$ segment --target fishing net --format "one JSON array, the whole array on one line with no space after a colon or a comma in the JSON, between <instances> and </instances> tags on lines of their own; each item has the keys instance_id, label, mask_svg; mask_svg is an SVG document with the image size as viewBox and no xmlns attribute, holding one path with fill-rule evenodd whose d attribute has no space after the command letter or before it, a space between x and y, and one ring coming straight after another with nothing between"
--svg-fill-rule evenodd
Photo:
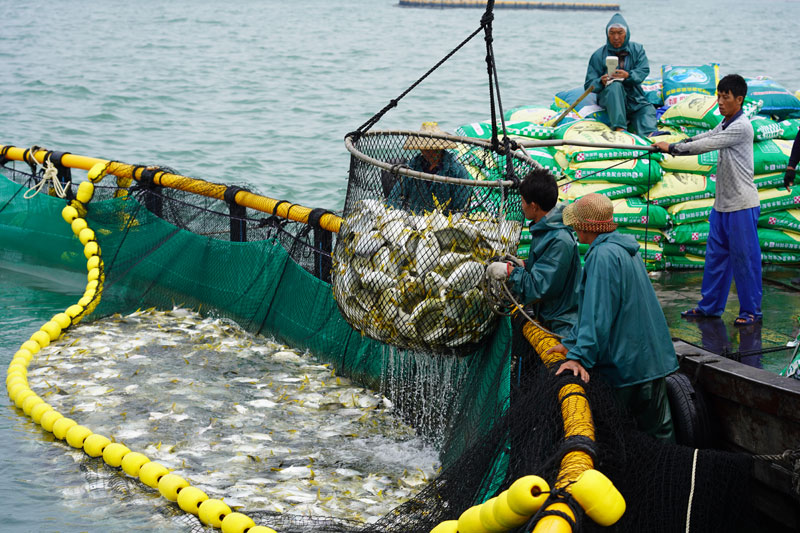
<instances>
[{"instance_id":1,"label":"fishing net","mask_svg":"<svg viewBox=\"0 0 800 533\"><path fill-rule=\"evenodd\" d=\"M343 315L354 328L377 340L403 348L462 355L475 349L496 328L497 320L487 305L479 286L488 261L516 251L523 220L519 193L512 178L526 175L536 164L522 151L501 155L487 143L443 134L395 131L375 131L347 139L352 156L343 222L334 252L332 281L335 299Z\"/></svg>"},{"instance_id":2,"label":"fishing net","mask_svg":"<svg viewBox=\"0 0 800 533\"><path fill-rule=\"evenodd\" d=\"M326 257L301 226L245 213L233 216L225 202L199 199L189 194L111 182L88 207L87 219L97 233L107 266L103 298L92 318L152 305L169 309L176 303L202 308L207 313L233 318L249 331L269 334L334 364L338 371L387 395L422 436L437 444L444 469L439 476L410 500L371 525L333 518L278 514L256 507L237 510L278 531L363 532L382 531L427 532L442 521L456 519L468 508L491 499L521 476L535 474L547 480L551 487L563 487L570 481L559 465L575 443L565 439L565 420L588 414L570 412L558 398L563 386L580 384L570 377L554 377L552 368L543 363L517 323L514 329L506 317L481 348L459 359L406 351L366 338L347 324L332 297L330 285L312 274L318 259ZM611 389L595 378L585 387L594 426L592 442L582 441L596 468L609 477L625 499L627 509L614 531L741 531L751 527L752 460L750 456L662 443L636 431L629 417L618 410ZM86 268L81 247L59 215L65 201L41 194L25 201L24 191L37 180L27 172L8 170L0 183L0 240L3 259L24 263L43 263L78 272ZM140 494L154 496L156 492L123 473L87 456L82 464L93 489L133 496ZM193 531L212 531L164 500L158 512ZM585 517L563 490L550 495L573 507L577 520L574 531L601 531L601 527ZM247 241L231 239L231 225L246 226ZM517 530L530 532L532 524Z\"/></svg>"}]
</instances>

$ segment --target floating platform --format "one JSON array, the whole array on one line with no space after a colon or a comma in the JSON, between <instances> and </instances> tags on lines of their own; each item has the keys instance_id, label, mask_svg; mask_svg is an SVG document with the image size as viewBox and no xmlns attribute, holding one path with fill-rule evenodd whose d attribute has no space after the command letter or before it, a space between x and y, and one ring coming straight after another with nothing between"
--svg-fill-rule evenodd
<instances>
[{"instance_id":1,"label":"floating platform","mask_svg":"<svg viewBox=\"0 0 800 533\"><path fill-rule=\"evenodd\" d=\"M619 4L601 3L554 2L500 0L495 2L494 8L523 9L579 10L611 10L618 11L620 8ZM486 8L486 2L477 0L399 0L399 5L405 7L455 8Z\"/></svg>"}]
</instances>

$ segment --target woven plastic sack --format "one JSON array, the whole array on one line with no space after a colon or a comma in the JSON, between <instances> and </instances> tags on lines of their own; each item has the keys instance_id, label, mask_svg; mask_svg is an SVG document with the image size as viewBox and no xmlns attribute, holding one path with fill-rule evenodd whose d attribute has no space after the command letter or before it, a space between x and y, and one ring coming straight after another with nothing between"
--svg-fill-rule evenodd
<instances>
[{"instance_id":1,"label":"woven plastic sack","mask_svg":"<svg viewBox=\"0 0 800 533\"><path fill-rule=\"evenodd\" d=\"M785 188L763 189L758 191L760 203L760 211L762 215L768 213L796 208L800 203L800 185L796 185L787 191Z\"/></svg>"},{"instance_id":2,"label":"woven plastic sack","mask_svg":"<svg viewBox=\"0 0 800 533\"><path fill-rule=\"evenodd\" d=\"M543 125L559 116L561 111L545 107L529 105L524 105L507 110L504 114L505 123L526 122L530 122L536 124ZM569 122L578 119L579 115L571 113L562 120Z\"/></svg>"},{"instance_id":3,"label":"woven plastic sack","mask_svg":"<svg viewBox=\"0 0 800 533\"><path fill-rule=\"evenodd\" d=\"M782 211L778 211L770 213L761 214L758 221L759 228L769 228L779 230L786 230L800 232L800 208L795 208Z\"/></svg>"},{"instance_id":4,"label":"woven plastic sack","mask_svg":"<svg viewBox=\"0 0 800 533\"><path fill-rule=\"evenodd\" d=\"M778 123L782 129L783 133L781 137L782 139L794 141L800 129L800 119L793 118L795 119L789 119L783 120Z\"/></svg>"},{"instance_id":5,"label":"woven plastic sack","mask_svg":"<svg viewBox=\"0 0 800 533\"><path fill-rule=\"evenodd\" d=\"M490 139L492 135L492 131L491 122L477 122L461 126L455 129L454 133L459 136L483 139Z\"/></svg>"},{"instance_id":6,"label":"woven plastic sack","mask_svg":"<svg viewBox=\"0 0 800 533\"><path fill-rule=\"evenodd\" d=\"M554 106L558 109L565 109L571 106L585 91L582 85L569 89L560 91L554 95ZM591 92L575 105L574 109L578 116L584 116L581 110L588 107L597 107L597 93Z\"/></svg>"},{"instance_id":7,"label":"woven plastic sack","mask_svg":"<svg viewBox=\"0 0 800 533\"><path fill-rule=\"evenodd\" d=\"M528 155L537 163L541 166L551 171L557 179L561 176L564 175L562 166L559 163L555 155L555 150L547 147L530 147L525 149Z\"/></svg>"},{"instance_id":8,"label":"woven plastic sack","mask_svg":"<svg viewBox=\"0 0 800 533\"><path fill-rule=\"evenodd\" d=\"M784 172L762 174L754 176L754 183L758 189L766 189L779 187L783 187Z\"/></svg>"},{"instance_id":9,"label":"woven plastic sack","mask_svg":"<svg viewBox=\"0 0 800 533\"><path fill-rule=\"evenodd\" d=\"M556 160L562 167L565 174L572 179L588 182L602 181L611 183L640 185L646 187L651 186L661 180L663 173L657 161L651 161L650 159L608 160L568 163L565 156L559 152L555 155Z\"/></svg>"},{"instance_id":10,"label":"woven plastic sack","mask_svg":"<svg viewBox=\"0 0 800 533\"><path fill-rule=\"evenodd\" d=\"M622 198L637 197L647 191L647 185L618 184L616 183L603 182L583 183L579 181L563 183L559 184L559 200L570 203L587 194L592 193L597 193L602 194L613 200Z\"/></svg>"},{"instance_id":11,"label":"woven plastic sack","mask_svg":"<svg viewBox=\"0 0 800 533\"><path fill-rule=\"evenodd\" d=\"M709 222L699 222L677 225L673 226L666 231L667 238L671 243L684 244L699 244L706 243L708 238L710 227Z\"/></svg>"},{"instance_id":12,"label":"woven plastic sack","mask_svg":"<svg viewBox=\"0 0 800 533\"><path fill-rule=\"evenodd\" d=\"M675 204L667 208L667 210L674 224L682 224L707 220L710 214L714 204L714 198L694 200Z\"/></svg>"},{"instance_id":13,"label":"woven plastic sack","mask_svg":"<svg viewBox=\"0 0 800 533\"><path fill-rule=\"evenodd\" d=\"M800 233L794 231L760 228L758 231L759 243L762 250L773 251L796 251L800 250Z\"/></svg>"},{"instance_id":14,"label":"woven plastic sack","mask_svg":"<svg viewBox=\"0 0 800 533\"><path fill-rule=\"evenodd\" d=\"M762 262L771 264L794 265L800 264L800 253L795 252L767 251L762 251Z\"/></svg>"},{"instance_id":15,"label":"woven plastic sack","mask_svg":"<svg viewBox=\"0 0 800 533\"><path fill-rule=\"evenodd\" d=\"M704 257L687 254L685 255L681 255L675 256L665 255L665 265L667 269L676 270L703 270L705 263L705 259Z\"/></svg>"},{"instance_id":16,"label":"woven plastic sack","mask_svg":"<svg viewBox=\"0 0 800 533\"><path fill-rule=\"evenodd\" d=\"M707 174L715 172L718 159L718 151L713 151L696 155L679 155L675 156L669 155L665 155L659 164L664 171L675 173L684 173Z\"/></svg>"},{"instance_id":17,"label":"woven plastic sack","mask_svg":"<svg viewBox=\"0 0 800 533\"><path fill-rule=\"evenodd\" d=\"M697 93L714 96L719 79L719 66L716 62L703 65L692 66L662 65L661 71L663 99L665 104L671 106L677 103L690 94Z\"/></svg>"},{"instance_id":18,"label":"woven plastic sack","mask_svg":"<svg viewBox=\"0 0 800 533\"><path fill-rule=\"evenodd\" d=\"M614 213L613 217L615 222L620 225L632 227L647 227L661 229L667 228L669 224L669 216L667 212L663 207L655 205L650 205L639 198L629 198L615 201L614 202Z\"/></svg>"},{"instance_id":19,"label":"woven plastic sack","mask_svg":"<svg viewBox=\"0 0 800 533\"><path fill-rule=\"evenodd\" d=\"M618 232L625 234L632 235L635 239L641 243L647 242L660 244L666 242L666 237L664 233L661 229L650 227L624 226L620 225L617 229Z\"/></svg>"},{"instance_id":20,"label":"woven plastic sack","mask_svg":"<svg viewBox=\"0 0 800 533\"><path fill-rule=\"evenodd\" d=\"M699 128L706 130L712 129L722 122L723 118L718 109L716 97L712 95L695 93L686 95L680 102L676 103L667 109L660 117L660 123L669 126L687 126Z\"/></svg>"},{"instance_id":21,"label":"woven plastic sack","mask_svg":"<svg viewBox=\"0 0 800 533\"><path fill-rule=\"evenodd\" d=\"M758 76L758 77L746 79L748 87L748 92L747 96L748 100L760 100L762 103L762 113L775 116L781 119L800 117L800 100L788 90L770 78L765 76Z\"/></svg>"},{"instance_id":22,"label":"woven plastic sack","mask_svg":"<svg viewBox=\"0 0 800 533\"><path fill-rule=\"evenodd\" d=\"M687 244L665 243L663 246L664 254L670 256L677 256L694 255L700 257L705 257L706 252L706 248L705 244L701 244L695 245Z\"/></svg>"},{"instance_id":23,"label":"woven plastic sack","mask_svg":"<svg viewBox=\"0 0 800 533\"><path fill-rule=\"evenodd\" d=\"M785 170L791 153L792 146L793 142L780 139L774 139L759 142L755 142L753 147L754 153L754 173L758 175Z\"/></svg>"},{"instance_id":24,"label":"woven plastic sack","mask_svg":"<svg viewBox=\"0 0 800 533\"><path fill-rule=\"evenodd\" d=\"M715 180L706 175L685 173L665 173L661 181L651 188L648 194L649 201L654 204L667 207L678 203L715 197Z\"/></svg>"},{"instance_id":25,"label":"woven plastic sack","mask_svg":"<svg viewBox=\"0 0 800 533\"><path fill-rule=\"evenodd\" d=\"M614 131L606 125L596 120L581 120L557 128L554 137L569 141L578 141L602 144L606 143L626 145L631 147L630 149L589 147L566 145L559 148L567 157L570 162L585 162L634 158L641 157L647 157L648 153L635 147L649 147L652 143L639 136L631 133ZM651 154L650 157L656 160L660 159L660 154Z\"/></svg>"},{"instance_id":26,"label":"woven plastic sack","mask_svg":"<svg viewBox=\"0 0 800 533\"><path fill-rule=\"evenodd\" d=\"M663 85L661 79L646 79L642 82L641 87L649 103L659 107L664 104L663 94L662 93Z\"/></svg>"},{"instance_id":27,"label":"woven plastic sack","mask_svg":"<svg viewBox=\"0 0 800 533\"><path fill-rule=\"evenodd\" d=\"M783 138L783 130L779 122L777 122L769 118L761 116L757 116L751 119L751 123L754 131L754 141L761 141L779 138Z\"/></svg>"}]
</instances>

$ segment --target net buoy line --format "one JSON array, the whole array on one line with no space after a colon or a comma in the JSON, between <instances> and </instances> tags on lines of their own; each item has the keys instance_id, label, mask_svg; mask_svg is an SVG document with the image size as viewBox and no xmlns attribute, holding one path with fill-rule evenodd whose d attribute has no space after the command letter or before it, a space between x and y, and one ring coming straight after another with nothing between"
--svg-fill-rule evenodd
<instances>
[{"instance_id":1,"label":"net buoy line","mask_svg":"<svg viewBox=\"0 0 800 533\"><path fill-rule=\"evenodd\" d=\"M84 255L87 260L87 280L86 291L76 304L55 315L27 340L14 355L7 369L6 385L9 398L35 423L76 449L82 449L89 457L100 458L111 467L120 468L129 476L137 478L144 484L159 491L162 497L177 504L184 512L196 515L203 524L220 529L225 533L277 533L272 528L255 524L254 520L244 514L232 511L230 507L220 499L213 499L165 466L151 461L144 454L130 450L127 446L97 433L60 413L29 388L27 377L27 367L39 351L58 339L61 334L94 310L99 303L105 278L100 248L93 231L86 222L87 205L93 197L94 187L106 174L107 163L100 162L91 168L88 174L89 181L81 183L75 196L62 211L62 216L84 247Z\"/></svg>"},{"instance_id":2,"label":"net buoy line","mask_svg":"<svg viewBox=\"0 0 800 533\"><path fill-rule=\"evenodd\" d=\"M237 205L290 220L307 224L313 209L300 205L263 196L240 188L232 200ZM225 200L225 194L228 186L166 172L159 170L153 174L152 179L154 185L170 188L219 200ZM147 168L130 164L68 153L64 153L60 162L66 167L89 171L97 165L102 163L104 175L112 174L122 179L142 180ZM28 162L28 158L33 158L38 164L44 164L49 151L44 149L31 150L9 145L0 145L0 150L8 160ZM319 220L319 225L322 229L338 233L342 218L332 213L324 213Z\"/></svg>"},{"instance_id":3,"label":"net buoy line","mask_svg":"<svg viewBox=\"0 0 800 533\"><path fill-rule=\"evenodd\" d=\"M564 450L557 478L552 488L542 477L530 475L517 479L508 489L480 504L467 509L457 519L441 522L430 533L485 533L510 531L525 526L524 530L536 533L572 533L580 522L581 510L598 525L607 526L615 524L627 510L625 500L610 480L594 467L594 426L590 408L583 386L570 381L561 386L558 392L564 429ZM559 343L558 338L532 322L525 322L523 334L547 367L552 368L566 360L563 354L547 351Z\"/></svg>"}]
</instances>

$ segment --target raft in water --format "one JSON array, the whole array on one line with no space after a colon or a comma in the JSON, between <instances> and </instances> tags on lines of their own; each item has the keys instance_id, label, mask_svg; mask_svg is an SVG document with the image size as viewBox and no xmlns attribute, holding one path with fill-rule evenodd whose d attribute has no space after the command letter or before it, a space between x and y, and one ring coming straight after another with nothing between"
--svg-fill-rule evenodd
<instances>
[{"instance_id":1,"label":"raft in water","mask_svg":"<svg viewBox=\"0 0 800 533\"><path fill-rule=\"evenodd\" d=\"M494 8L523 9L579 10L609 10L618 11L620 8L619 4L595 3L553 2L519 1L507 1L501 0L494 3ZM403 7L473 8L486 8L486 2L473 0L399 0L399 5Z\"/></svg>"}]
</instances>

